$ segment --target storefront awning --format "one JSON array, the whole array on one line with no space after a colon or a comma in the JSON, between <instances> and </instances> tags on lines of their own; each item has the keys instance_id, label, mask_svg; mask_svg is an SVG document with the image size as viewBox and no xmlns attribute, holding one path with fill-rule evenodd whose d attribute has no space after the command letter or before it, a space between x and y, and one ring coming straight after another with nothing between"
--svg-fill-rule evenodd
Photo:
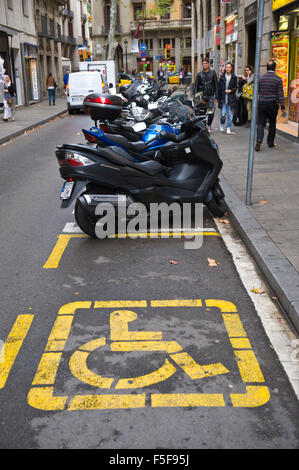
<instances>
[{"instance_id":1,"label":"storefront awning","mask_svg":"<svg viewBox=\"0 0 299 470\"><path fill-rule=\"evenodd\" d=\"M14 35L18 35L18 31L8 27L0 25L0 32L2 32L6 33L6 34L11 36Z\"/></svg>"}]
</instances>

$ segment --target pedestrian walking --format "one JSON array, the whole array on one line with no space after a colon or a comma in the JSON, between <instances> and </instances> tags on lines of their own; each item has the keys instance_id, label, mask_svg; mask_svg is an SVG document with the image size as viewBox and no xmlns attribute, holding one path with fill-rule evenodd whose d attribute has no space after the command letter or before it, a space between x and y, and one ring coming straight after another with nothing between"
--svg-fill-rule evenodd
<instances>
[{"instance_id":1,"label":"pedestrian walking","mask_svg":"<svg viewBox=\"0 0 299 470\"><path fill-rule=\"evenodd\" d=\"M15 120L15 116L16 96L16 90L15 86L11 81L9 76L8 75L4 75L4 95L3 99L4 111L4 115L3 120L7 122L10 117L13 122Z\"/></svg>"},{"instance_id":2,"label":"pedestrian walking","mask_svg":"<svg viewBox=\"0 0 299 470\"><path fill-rule=\"evenodd\" d=\"M51 104L52 101L54 106L55 104L55 94L57 85L55 80L51 72L50 72L47 77L46 84L48 90L49 104L50 106Z\"/></svg>"},{"instance_id":3,"label":"pedestrian walking","mask_svg":"<svg viewBox=\"0 0 299 470\"><path fill-rule=\"evenodd\" d=\"M267 64L267 72L260 78L259 83L258 113L257 136L257 140L255 150L259 152L264 136L264 131L267 121L269 122L269 126L267 140L268 147L271 148L275 147L274 143L276 131L276 123L279 106L280 103L282 112L282 116L286 117L284 96L282 79L275 73L276 67L276 62L271 60Z\"/></svg>"},{"instance_id":4,"label":"pedestrian walking","mask_svg":"<svg viewBox=\"0 0 299 470\"><path fill-rule=\"evenodd\" d=\"M181 86L183 84L184 76L184 70L185 69L181 68L179 74L179 85Z\"/></svg>"},{"instance_id":5,"label":"pedestrian walking","mask_svg":"<svg viewBox=\"0 0 299 470\"><path fill-rule=\"evenodd\" d=\"M202 92L202 98L207 104L207 110L208 118L207 123L208 131L211 132L211 128L214 117L215 109L215 105L218 101L218 81L216 72L210 68L210 63L208 58L204 58L202 61L202 71L198 73L196 78L195 85L195 94Z\"/></svg>"},{"instance_id":6,"label":"pedestrian walking","mask_svg":"<svg viewBox=\"0 0 299 470\"><path fill-rule=\"evenodd\" d=\"M254 77L254 70L252 66L248 64L245 68L244 72L244 76L242 77L244 81L242 89L242 95L245 102L245 104L247 112L247 121L244 127L250 127L251 123L252 109L253 87Z\"/></svg>"},{"instance_id":7,"label":"pedestrian walking","mask_svg":"<svg viewBox=\"0 0 299 470\"><path fill-rule=\"evenodd\" d=\"M226 121L227 134L231 134L231 128L236 102L237 78L233 71L233 67L231 62L227 62L225 66L225 70L221 76L219 80L219 92L218 94L219 98L218 102L218 106L221 110L220 127L220 131L224 133L224 126Z\"/></svg>"}]
</instances>

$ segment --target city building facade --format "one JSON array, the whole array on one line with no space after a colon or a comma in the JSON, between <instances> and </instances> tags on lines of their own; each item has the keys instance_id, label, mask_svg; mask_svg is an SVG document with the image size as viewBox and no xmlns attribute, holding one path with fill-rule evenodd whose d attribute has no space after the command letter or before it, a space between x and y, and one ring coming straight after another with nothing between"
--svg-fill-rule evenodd
<instances>
[{"instance_id":1,"label":"city building facade","mask_svg":"<svg viewBox=\"0 0 299 470\"><path fill-rule=\"evenodd\" d=\"M255 61L256 43L258 0L195 0L192 5L192 67L194 80L201 67L202 58L208 56L216 72L229 60L233 63L235 73L239 76L244 75L244 69L247 64L254 66ZM283 78L284 91L289 120L299 122L299 106L297 102L299 97L299 0L264 0L263 29L260 62L260 75L266 71L266 65L269 60L275 59L277 64L277 73Z\"/></svg>"},{"instance_id":2,"label":"city building facade","mask_svg":"<svg viewBox=\"0 0 299 470\"><path fill-rule=\"evenodd\" d=\"M17 95L17 105L23 105L33 101L39 101L41 97L41 92L38 79L38 41L36 35L34 16L33 0L0 0L0 61L4 73L9 75L16 87Z\"/></svg>"},{"instance_id":3,"label":"city building facade","mask_svg":"<svg viewBox=\"0 0 299 470\"><path fill-rule=\"evenodd\" d=\"M170 44L170 58L168 62L170 71L177 71L182 67L191 72L191 65L192 61L191 54L192 47L191 40L191 29L192 23L191 14L192 10L191 1L174 0L170 12L161 17L153 12L156 7L156 1L124 0L118 4L116 31L116 39L115 58L118 72L123 69L140 71L144 69L156 75L159 68L165 68L165 47ZM110 21L110 0L92 0L92 34L94 59L105 60L107 52L107 43ZM137 31L139 35L139 46L143 41L146 45L146 57L141 57L141 50L135 49L133 40Z\"/></svg>"}]
</instances>

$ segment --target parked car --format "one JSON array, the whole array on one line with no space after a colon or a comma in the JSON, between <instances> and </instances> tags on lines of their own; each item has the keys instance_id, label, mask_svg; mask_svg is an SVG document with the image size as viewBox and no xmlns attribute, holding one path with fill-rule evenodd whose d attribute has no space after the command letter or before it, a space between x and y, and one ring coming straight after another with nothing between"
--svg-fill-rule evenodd
<instances>
[{"instance_id":1,"label":"parked car","mask_svg":"<svg viewBox=\"0 0 299 470\"><path fill-rule=\"evenodd\" d=\"M83 105L83 101L86 96L92 93L108 93L108 87L107 83L105 79L101 73L97 71L86 71L82 72L78 72L70 73L66 91L67 99L67 106L69 114L73 113L74 110L84 110Z\"/></svg>"}]
</instances>

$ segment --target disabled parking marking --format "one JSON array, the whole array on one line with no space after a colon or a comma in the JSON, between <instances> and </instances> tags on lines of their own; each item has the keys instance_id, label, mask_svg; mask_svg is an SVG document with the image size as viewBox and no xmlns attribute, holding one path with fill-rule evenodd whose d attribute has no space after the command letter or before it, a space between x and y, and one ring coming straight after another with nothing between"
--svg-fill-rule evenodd
<instances>
[{"instance_id":1,"label":"disabled parking marking","mask_svg":"<svg viewBox=\"0 0 299 470\"><path fill-rule=\"evenodd\" d=\"M182 228L184 229L176 229L161 231L162 230L146 232L129 233L123 234L124 233L110 235L107 237L111 239L124 238L133 238L131 239L140 238L181 238L185 236L191 237L212 236L221 237L220 233L212 228L196 229L192 230ZM67 223L63 231L68 230L73 233L64 233L57 235L58 239L47 260L43 266L44 269L57 269L64 253L69 244L70 240L74 238L90 238L89 236L80 231L78 227L71 223Z\"/></svg>"},{"instance_id":2,"label":"disabled parking marking","mask_svg":"<svg viewBox=\"0 0 299 470\"><path fill-rule=\"evenodd\" d=\"M189 406L224 407L226 404L223 393L136 393L135 389L146 387L169 379L180 367L192 381L231 372L221 363L201 365L182 349L178 341L164 341L162 331L135 331L128 328L128 323L135 321L139 315L131 310L117 310L110 313L110 343L103 337L89 341L74 351L69 362L70 371L79 380L92 386L111 391L113 387L118 393L108 393L68 396L55 396L54 387L66 340L68 339L75 314L78 309L103 308L110 309L148 307L160 308L191 307L216 307L223 320L239 370L241 380L245 387L246 393L229 394L230 402L233 407L257 407L269 402L270 396L268 387L264 385L265 381L258 362L245 331L235 305L230 301L214 299L203 300L199 299L163 299L149 301L144 300L132 301L86 301L69 303L60 308L27 397L30 406L45 410L76 410L115 409L154 407L185 407ZM104 377L91 371L86 364L90 353L100 348L112 351L124 352L133 351L165 351L169 356L161 367L151 373L136 377L116 379L112 377ZM134 395L120 392L134 389Z\"/></svg>"},{"instance_id":3,"label":"disabled parking marking","mask_svg":"<svg viewBox=\"0 0 299 470\"><path fill-rule=\"evenodd\" d=\"M25 338L28 332L34 317L34 315L30 314L20 314L17 318L9 334L5 343L3 344L0 355L1 358L0 363L0 389L4 388L13 365Z\"/></svg>"}]
</instances>

